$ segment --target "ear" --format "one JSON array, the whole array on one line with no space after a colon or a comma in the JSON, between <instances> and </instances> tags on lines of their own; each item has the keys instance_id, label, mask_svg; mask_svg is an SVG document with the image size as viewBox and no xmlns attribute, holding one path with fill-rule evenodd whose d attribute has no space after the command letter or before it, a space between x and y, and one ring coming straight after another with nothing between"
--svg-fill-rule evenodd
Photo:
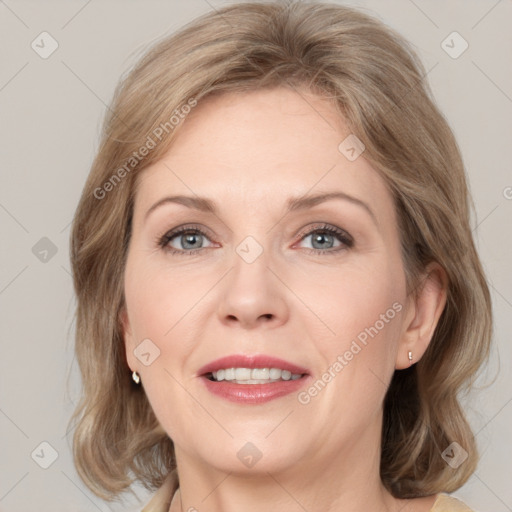
<instances>
[{"instance_id":1,"label":"ear","mask_svg":"<svg viewBox=\"0 0 512 512\"><path fill-rule=\"evenodd\" d=\"M128 366L131 371L139 371L138 361L133 352L135 348L135 341L133 335L131 326L126 308L126 306L123 306L119 314L119 316L125 348L126 357Z\"/></svg>"},{"instance_id":2,"label":"ear","mask_svg":"<svg viewBox=\"0 0 512 512\"><path fill-rule=\"evenodd\" d=\"M395 367L397 369L403 369L419 361L425 352L432 338L439 319L445 306L448 286L448 279L445 271L436 261L427 266L416 297L410 296L402 335L399 344ZM409 360L409 352L412 352L412 361Z\"/></svg>"}]
</instances>

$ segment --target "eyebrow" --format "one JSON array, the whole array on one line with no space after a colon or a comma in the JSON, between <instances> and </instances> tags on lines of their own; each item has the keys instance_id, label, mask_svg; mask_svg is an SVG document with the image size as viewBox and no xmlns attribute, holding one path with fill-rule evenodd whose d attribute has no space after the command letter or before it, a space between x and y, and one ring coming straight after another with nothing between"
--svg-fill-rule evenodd
<instances>
[{"instance_id":1,"label":"eyebrow","mask_svg":"<svg viewBox=\"0 0 512 512\"><path fill-rule=\"evenodd\" d=\"M293 196L287 200L286 206L287 212L289 212L311 208L326 201L337 199L348 201L363 208L369 214L376 225L378 226L377 217L368 204L357 198L343 192L331 192L312 195L308 195L294 198ZM165 204L171 203L180 204L186 207L208 213L217 214L217 208L212 200L206 198L195 196L197 197L179 195L162 198L150 207L145 215L145 219L156 209Z\"/></svg>"}]
</instances>

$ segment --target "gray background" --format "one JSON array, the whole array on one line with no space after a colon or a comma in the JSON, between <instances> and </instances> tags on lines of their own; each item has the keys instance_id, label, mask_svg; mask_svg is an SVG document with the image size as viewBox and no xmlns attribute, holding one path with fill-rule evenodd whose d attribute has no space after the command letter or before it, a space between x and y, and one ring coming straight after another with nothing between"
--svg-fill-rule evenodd
<instances>
[{"instance_id":1,"label":"gray background","mask_svg":"<svg viewBox=\"0 0 512 512\"><path fill-rule=\"evenodd\" d=\"M71 434L65 430L79 392L79 374L73 353L74 303L68 255L69 226L97 145L102 117L121 73L133 64L149 44L198 15L229 3L217 0L171 1L0 1L0 104L1 176L0 199L1 246L0 287L1 342L0 373L0 511L78 511L139 510L151 494L137 487L140 503L133 500L124 505L108 505L92 495L79 480L71 458ZM496 329L492 359L480 383L487 384L500 368L496 381L465 402L483 456L475 475L455 494L479 512L503 512L512 510L512 440L512 346L510 339L512 311L511 241L512 191L511 154L512 73L510 63L512 51L512 0L446 1L405 0L373 1L342 2L360 6L392 26L413 42L425 63L436 99L457 136L466 164L477 213L472 222L477 245L491 285ZM50 33L60 46L45 60L30 47L44 30ZM455 30L470 44L456 60L446 53L441 42ZM51 450L41 442L48 442L59 456L46 470L39 466L51 463Z\"/></svg>"}]
</instances>

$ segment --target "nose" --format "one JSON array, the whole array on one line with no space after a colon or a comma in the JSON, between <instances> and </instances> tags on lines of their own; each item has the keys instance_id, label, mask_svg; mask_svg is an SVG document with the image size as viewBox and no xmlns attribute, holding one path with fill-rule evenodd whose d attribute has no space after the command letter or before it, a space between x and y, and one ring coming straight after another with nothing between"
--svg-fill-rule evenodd
<instances>
[{"instance_id":1,"label":"nose","mask_svg":"<svg viewBox=\"0 0 512 512\"><path fill-rule=\"evenodd\" d=\"M237 325L246 329L253 329L259 326L267 328L274 328L280 326L288 320L289 313L286 294L287 289L275 270L270 268L265 251L256 260L249 263L236 254L233 261L233 266L231 270L223 281L217 310L220 321L227 326Z\"/></svg>"}]
</instances>

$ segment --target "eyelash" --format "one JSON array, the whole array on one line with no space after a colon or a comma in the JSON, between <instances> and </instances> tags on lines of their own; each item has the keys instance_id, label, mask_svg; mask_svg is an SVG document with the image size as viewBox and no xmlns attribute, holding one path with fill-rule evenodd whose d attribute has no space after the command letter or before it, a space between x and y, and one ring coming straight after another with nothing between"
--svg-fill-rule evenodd
<instances>
[{"instance_id":1,"label":"eyelash","mask_svg":"<svg viewBox=\"0 0 512 512\"><path fill-rule=\"evenodd\" d=\"M300 242L306 237L315 233L326 233L332 235L336 235L336 238L346 246L334 249L310 249L306 248L306 251L311 254L316 254L337 253L348 248L352 248L354 244L352 237L345 231L328 224L323 224L301 233L299 240ZM211 247L205 247L197 249L187 250L181 250L173 248L168 245L171 240L177 236L186 233L199 234L208 238L208 234L198 226L188 225L172 230L157 238L156 243L163 250L172 254L183 255L194 255Z\"/></svg>"}]
</instances>

